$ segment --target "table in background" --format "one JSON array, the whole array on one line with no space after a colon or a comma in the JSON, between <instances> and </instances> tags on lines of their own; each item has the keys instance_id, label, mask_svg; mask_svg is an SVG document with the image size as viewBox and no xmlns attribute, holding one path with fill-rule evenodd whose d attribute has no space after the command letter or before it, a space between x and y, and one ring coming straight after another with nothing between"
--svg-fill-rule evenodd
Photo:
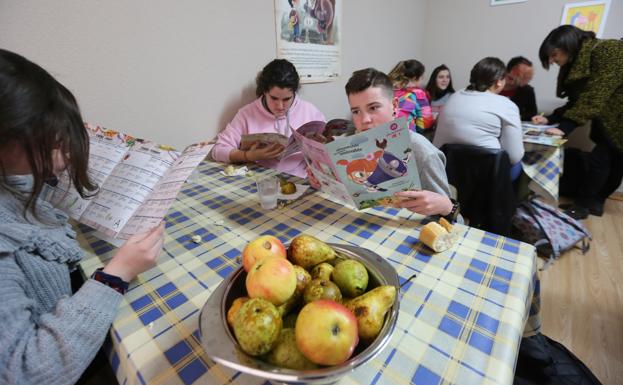
<instances>
[{"instance_id":1,"label":"table in background","mask_svg":"<svg viewBox=\"0 0 623 385\"><path fill-rule=\"evenodd\" d=\"M245 244L261 234L273 234L286 241L302 233L311 234L325 241L360 246L371 250L386 258L395 268L402 282L400 309L396 327L388 346L375 358L344 378L339 384L436 384L441 382L463 384L511 384L520 341L525 328L540 327L538 303L531 303L538 288L534 247L517 241L457 224L461 237L452 249L435 255L418 241L420 217L405 210L378 208L360 212L329 200L321 192L308 195L284 208L267 211L260 209L254 182L248 177L228 177L221 175L222 165L205 161L179 195L167 217L165 247L156 267L141 275L130 285L111 329L112 351L111 362L120 384L263 384L264 380L234 371L210 360L202 349L198 334L198 313L213 290L239 266L238 258ZM81 265L88 275L112 256L112 246L94 237L93 232L85 226L80 226L79 241L89 253ZM194 234L202 237L201 244L191 241ZM257 173L275 173L255 167ZM415 273L417 277L405 283Z\"/></svg>"},{"instance_id":2,"label":"table in background","mask_svg":"<svg viewBox=\"0 0 623 385\"><path fill-rule=\"evenodd\" d=\"M525 153L522 159L522 167L524 172L530 177L531 181L530 188L537 193L558 202L559 196L559 183L560 177L563 171L563 149L562 145L547 145L528 142L524 141L524 145Z\"/></svg>"}]
</instances>

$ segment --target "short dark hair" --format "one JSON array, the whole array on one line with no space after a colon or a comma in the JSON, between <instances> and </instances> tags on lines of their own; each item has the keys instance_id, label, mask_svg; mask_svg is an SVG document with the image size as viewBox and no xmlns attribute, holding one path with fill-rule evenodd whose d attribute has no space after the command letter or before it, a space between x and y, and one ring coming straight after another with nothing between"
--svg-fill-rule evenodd
<instances>
[{"instance_id":1,"label":"short dark hair","mask_svg":"<svg viewBox=\"0 0 623 385\"><path fill-rule=\"evenodd\" d=\"M468 90L484 92L490 88L497 81L504 78L506 74L506 66L499 58L491 57L485 57L475 64L470 73L470 83L467 88Z\"/></svg>"},{"instance_id":2,"label":"short dark hair","mask_svg":"<svg viewBox=\"0 0 623 385\"><path fill-rule=\"evenodd\" d=\"M256 77L256 96L260 96L274 87L285 88L297 92L300 86L300 78L294 65L286 59L275 59L266 65Z\"/></svg>"},{"instance_id":3,"label":"short dark hair","mask_svg":"<svg viewBox=\"0 0 623 385\"><path fill-rule=\"evenodd\" d=\"M506 67L507 71L509 72L516 66L522 64L532 67L533 63L529 60L526 58L522 56L516 56L509 60Z\"/></svg>"},{"instance_id":4,"label":"short dark hair","mask_svg":"<svg viewBox=\"0 0 623 385\"><path fill-rule=\"evenodd\" d=\"M559 49L569 56L569 60L573 61L579 52L582 44L586 39L594 39L596 36L594 32L590 31L585 31L572 25L563 25L554 29L546 36L539 49L539 58L544 69L549 69L550 64L549 59L552 53L555 49Z\"/></svg>"},{"instance_id":5,"label":"short dark hair","mask_svg":"<svg viewBox=\"0 0 623 385\"><path fill-rule=\"evenodd\" d=\"M366 68L353 72L353 73L345 85L345 89L347 96L364 91L369 88L374 87L379 87L387 94L390 99L393 99L393 89L392 82L386 74L373 68Z\"/></svg>"},{"instance_id":6,"label":"short dark hair","mask_svg":"<svg viewBox=\"0 0 623 385\"><path fill-rule=\"evenodd\" d=\"M19 146L26 155L34 181L33 189L25 204L24 215L29 210L37 217L36 202L46 180L54 177L54 167L53 150L59 149L74 187L82 197L86 197L97 188L88 175L89 139L78 105L72 93L38 65L15 53L0 49L0 135L2 139L0 150L4 146ZM6 165L0 164L2 172L0 187L6 187Z\"/></svg>"},{"instance_id":7,"label":"short dark hair","mask_svg":"<svg viewBox=\"0 0 623 385\"><path fill-rule=\"evenodd\" d=\"M423 76L425 71L425 67L422 63L414 59L409 60L404 60L400 62L390 71L389 76L394 86L400 87L404 87L408 84L410 80L414 79L418 79Z\"/></svg>"},{"instance_id":8,"label":"short dark hair","mask_svg":"<svg viewBox=\"0 0 623 385\"><path fill-rule=\"evenodd\" d=\"M436 100L442 97L448 93L454 93L455 91L453 87L451 74L450 79L448 86L445 90L441 90L437 85L436 78L440 72L446 70L450 73L449 69L444 63L434 69L432 72L426 87L426 89L429 93L431 100Z\"/></svg>"}]
</instances>

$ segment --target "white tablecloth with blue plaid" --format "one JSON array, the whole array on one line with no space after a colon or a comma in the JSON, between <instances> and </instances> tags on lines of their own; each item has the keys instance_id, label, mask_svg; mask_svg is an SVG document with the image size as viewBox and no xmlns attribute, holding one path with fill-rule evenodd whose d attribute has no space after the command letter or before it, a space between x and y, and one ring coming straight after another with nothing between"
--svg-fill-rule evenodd
<instances>
[{"instance_id":1,"label":"white tablecloth with blue plaid","mask_svg":"<svg viewBox=\"0 0 623 385\"><path fill-rule=\"evenodd\" d=\"M532 179L531 188L541 195L558 202L559 196L559 182L563 169L563 147L559 146L553 146L524 142L525 154L522 160L522 165L523 171Z\"/></svg>"},{"instance_id":2,"label":"white tablecloth with blue plaid","mask_svg":"<svg viewBox=\"0 0 623 385\"><path fill-rule=\"evenodd\" d=\"M329 200L321 192L307 195L285 207L268 211L262 210L258 203L255 184L249 177L228 177L221 175L222 165L206 161L181 192L167 217L165 246L156 267L140 275L130 286L111 329L112 350L109 357L120 384L264 384L265 380L240 373L213 362L202 349L198 333L199 311L218 284L239 266L238 258L246 243L262 234L273 234L286 241L303 232L327 241L365 247L385 257L395 268L402 284L399 318L391 341L381 354L343 379L339 384L511 384L522 333L534 332L540 326L535 251L532 245L460 225L461 237L452 249L435 255L418 241L420 217L404 210L381 208L360 212ZM88 275L112 257L114 247L97 239L89 228L79 225L79 241L89 252L81 266ZM202 236L201 243L192 242L192 235ZM275 173L255 167L256 173ZM415 273L417 277L405 283Z\"/></svg>"}]
</instances>

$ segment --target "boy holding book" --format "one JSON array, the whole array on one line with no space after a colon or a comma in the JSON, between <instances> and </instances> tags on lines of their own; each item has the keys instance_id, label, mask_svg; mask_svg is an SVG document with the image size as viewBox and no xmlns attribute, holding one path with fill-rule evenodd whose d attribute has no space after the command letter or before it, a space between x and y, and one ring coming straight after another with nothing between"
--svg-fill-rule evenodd
<instances>
[{"instance_id":1,"label":"boy holding book","mask_svg":"<svg viewBox=\"0 0 623 385\"><path fill-rule=\"evenodd\" d=\"M401 207L423 215L441 215L455 221L458 211L458 204L449 198L449 190L445 168L445 156L424 137L419 134L412 136L412 146L418 167L422 190L416 190L397 192L396 196L401 198ZM393 86L388 76L372 67L354 72L345 87L352 115L353 122L357 131L361 132L393 120L395 116L395 104L393 96Z\"/></svg>"}]
</instances>

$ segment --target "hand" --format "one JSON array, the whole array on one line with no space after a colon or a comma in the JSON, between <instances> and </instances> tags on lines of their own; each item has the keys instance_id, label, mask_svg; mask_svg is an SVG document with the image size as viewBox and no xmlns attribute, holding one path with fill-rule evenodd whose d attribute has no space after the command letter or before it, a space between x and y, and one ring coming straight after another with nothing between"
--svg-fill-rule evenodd
<instances>
[{"instance_id":1,"label":"hand","mask_svg":"<svg viewBox=\"0 0 623 385\"><path fill-rule=\"evenodd\" d=\"M431 215L447 215L451 212L453 205L451 201L447 196L434 192L423 190L412 190L408 191L403 191L393 194L400 199L398 206L419 214L428 216Z\"/></svg>"},{"instance_id":2,"label":"hand","mask_svg":"<svg viewBox=\"0 0 623 385\"><path fill-rule=\"evenodd\" d=\"M565 134L565 132L557 128L549 128L545 130L545 132L547 135L564 136Z\"/></svg>"},{"instance_id":3,"label":"hand","mask_svg":"<svg viewBox=\"0 0 623 385\"><path fill-rule=\"evenodd\" d=\"M161 224L144 233L134 235L127 240L118 250L112 259L103 270L103 272L119 277L128 283L139 274L149 269L155 265L155 261L162 249L164 240L164 221Z\"/></svg>"},{"instance_id":4,"label":"hand","mask_svg":"<svg viewBox=\"0 0 623 385\"><path fill-rule=\"evenodd\" d=\"M246 159L250 161L255 161L259 160L272 159L277 157L281 154L285 147L277 143L273 143L267 146L261 147L261 143L254 143L251 147L246 153Z\"/></svg>"},{"instance_id":5,"label":"hand","mask_svg":"<svg viewBox=\"0 0 623 385\"><path fill-rule=\"evenodd\" d=\"M541 115L536 115L531 118L533 124L541 125L545 125L549 123L548 119L545 117Z\"/></svg>"}]
</instances>

